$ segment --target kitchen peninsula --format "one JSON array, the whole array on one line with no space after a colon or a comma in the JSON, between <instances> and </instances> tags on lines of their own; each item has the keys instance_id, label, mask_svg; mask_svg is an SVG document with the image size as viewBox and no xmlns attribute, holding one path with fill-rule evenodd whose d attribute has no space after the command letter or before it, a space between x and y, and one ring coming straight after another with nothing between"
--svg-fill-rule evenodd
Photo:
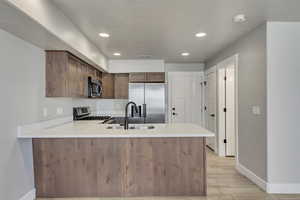
<instances>
[{"instance_id":1,"label":"kitchen peninsula","mask_svg":"<svg viewBox=\"0 0 300 200\"><path fill-rule=\"evenodd\" d=\"M214 134L199 126L192 124L153 124L154 129L148 129L149 125L133 125L135 129L124 130L115 125L102 124L97 121L78 121L67 123L62 125L39 130L24 132L18 137L22 139L32 139L35 176L35 184L37 192L37 197L52 198L75 197L117 197L150 196L201 196L206 195L206 170L205 137L214 137Z\"/></svg>"}]
</instances>

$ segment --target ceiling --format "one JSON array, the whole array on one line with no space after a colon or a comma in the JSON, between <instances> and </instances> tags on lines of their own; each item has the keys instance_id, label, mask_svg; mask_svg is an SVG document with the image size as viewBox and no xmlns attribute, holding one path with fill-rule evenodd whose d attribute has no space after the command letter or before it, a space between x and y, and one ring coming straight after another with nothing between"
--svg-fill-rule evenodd
<instances>
[{"instance_id":1,"label":"ceiling","mask_svg":"<svg viewBox=\"0 0 300 200\"><path fill-rule=\"evenodd\" d=\"M153 59L163 59L167 62L203 62L234 41L257 26L265 22L269 17L269 12L277 18L281 17L277 7L284 3L286 4L287 0L274 0L274 6L267 6L266 0L83 0L53 0L56 6L63 11L84 34L110 59L137 59L146 57ZM233 23L232 17L241 13L246 15L248 20L241 24ZM206 38L195 38L196 32L207 32ZM110 38L102 38L97 35L101 32L106 32L110 34ZM123 56L119 57L113 56L113 52L121 52ZM187 51L191 55L187 57L181 56L181 53ZM298 8L294 11L298 13Z\"/></svg>"}]
</instances>

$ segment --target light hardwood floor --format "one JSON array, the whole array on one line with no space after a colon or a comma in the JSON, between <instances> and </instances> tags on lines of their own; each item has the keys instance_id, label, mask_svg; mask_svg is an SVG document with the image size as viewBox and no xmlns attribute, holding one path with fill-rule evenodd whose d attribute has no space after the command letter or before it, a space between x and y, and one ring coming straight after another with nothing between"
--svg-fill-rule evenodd
<instances>
[{"instance_id":1,"label":"light hardwood floor","mask_svg":"<svg viewBox=\"0 0 300 200\"><path fill-rule=\"evenodd\" d=\"M207 152L207 160L208 164L207 168L208 178L208 197L149 197L127 198L80 198L58 199L37 199L40 200L300 200L300 195L270 195L266 193L246 178L240 175L235 169L235 162L234 158L222 158L217 156L209 150Z\"/></svg>"}]
</instances>

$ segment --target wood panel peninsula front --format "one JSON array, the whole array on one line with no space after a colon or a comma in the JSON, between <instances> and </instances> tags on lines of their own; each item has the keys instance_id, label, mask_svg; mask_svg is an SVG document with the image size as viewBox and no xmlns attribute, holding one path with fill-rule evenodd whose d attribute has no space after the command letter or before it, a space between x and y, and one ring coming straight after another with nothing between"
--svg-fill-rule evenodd
<instances>
[{"instance_id":1,"label":"wood panel peninsula front","mask_svg":"<svg viewBox=\"0 0 300 200\"><path fill-rule=\"evenodd\" d=\"M91 121L82 121L69 123L55 127L40 130L24 132L18 137L23 138L31 138L33 142L33 153L36 191L39 198L95 197L131 197L154 196L205 196L207 191L205 137L214 137L214 134L199 126L192 124L154 124L155 128L151 130L142 129L136 130L108 129L106 125Z\"/></svg>"}]
</instances>

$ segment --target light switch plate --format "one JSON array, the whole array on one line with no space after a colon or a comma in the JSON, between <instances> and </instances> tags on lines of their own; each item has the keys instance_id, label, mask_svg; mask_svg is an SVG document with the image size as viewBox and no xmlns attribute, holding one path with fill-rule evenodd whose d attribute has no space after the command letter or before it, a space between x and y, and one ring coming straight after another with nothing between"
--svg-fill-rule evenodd
<instances>
[{"instance_id":1,"label":"light switch plate","mask_svg":"<svg viewBox=\"0 0 300 200\"><path fill-rule=\"evenodd\" d=\"M258 106L253 106L252 109L252 113L255 115L260 115L261 114L260 107Z\"/></svg>"}]
</instances>

